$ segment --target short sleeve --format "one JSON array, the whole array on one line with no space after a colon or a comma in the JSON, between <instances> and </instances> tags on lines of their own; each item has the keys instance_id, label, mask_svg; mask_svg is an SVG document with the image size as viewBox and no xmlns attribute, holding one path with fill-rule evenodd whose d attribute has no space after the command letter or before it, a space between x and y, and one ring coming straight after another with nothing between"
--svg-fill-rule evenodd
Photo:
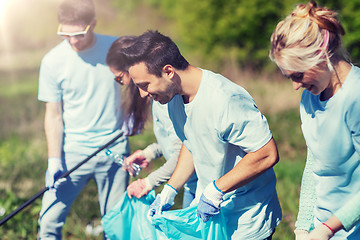
<instances>
[{"instance_id":1,"label":"short sleeve","mask_svg":"<svg viewBox=\"0 0 360 240\"><path fill-rule=\"evenodd\" d=\"M262 147L271 139L272 135L265 117L258 109L253 99L249 95L241 94L230 97L229 105L224 108L224 112L220 116L219 122L220 128L220 137L222 140L238 146L242 148L242 150L248 153L256 151Z\"/></svg>"},{"instance_id":2,"label":"short sleeve","mask_svg":"<svg viewBox=\"0 0 360 240\"><path fill-rule=\"evenodd\" d=\"M56 77L54 77L54 73L55 69L51 68L47 62L45 57L41 64L40 68L39 79L38 100L46 102L60 102L61 100L61 91L58 83Z\"/></svg>"}]
</instances>

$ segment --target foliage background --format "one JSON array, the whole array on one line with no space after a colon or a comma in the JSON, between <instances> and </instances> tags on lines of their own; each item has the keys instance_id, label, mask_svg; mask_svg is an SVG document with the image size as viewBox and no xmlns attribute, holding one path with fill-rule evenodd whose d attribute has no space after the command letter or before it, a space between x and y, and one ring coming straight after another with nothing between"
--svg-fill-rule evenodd
<instances>
[{"instance_id":1,"label":"foliage background","mask_svg":"<svg viewBox=\"0 0 360 240\"><path fill-rule=\"evenodd\" d=\"M285 17L297 3L305 1L281 0L207 0L201 1L179 0L95 0L98 21L97 32L112 35L137 35L149 29L156 29L172 38L178 45L184 56L194 65L220 72L249 91L268 120L279 149L281 161L274 167L278 180L277 189L283 212L283 219L276 232L274 239L285 240L294 238L293 231L297 213L299 192L302 171L305 163L306 149L300 128L298 106L301 93L292 91L291 84L280 75L274 64L268 60L269 38L278 21ZM46 147L43 126L44 104L37 101L37 86L38 70L42 56L61 40L55 34L57 26L56 9L59 0L0 0L0 218L8 214L36 193L43 188L46 165ZM93 236L85 234L85 229L88 224L99 225L100 215L98 210L97 193L94 182L90 182L73 207L64 228L64 239L102 239L101 236ZM338 11L347 33L344 39L344 44L351 54L355 64L359 61L360 55L359 45L360 41L360 2L356 0L318 1L319 5L325 5ZM36 239L37 219L41 204L40 198L0 228L0 239ZM155 140L150 122L143 133L130 139L132 151L142 149ZM141 178L164 163L164 158L154 162L140 174ZM176 198L176 209L181 207L181 195Z\"/></svg>"}]
</instances>

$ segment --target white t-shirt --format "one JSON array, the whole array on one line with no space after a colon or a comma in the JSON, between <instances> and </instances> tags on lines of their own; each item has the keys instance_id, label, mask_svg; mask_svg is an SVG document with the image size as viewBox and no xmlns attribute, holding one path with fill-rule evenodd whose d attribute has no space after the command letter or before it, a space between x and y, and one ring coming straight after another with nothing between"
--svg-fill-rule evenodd
<instances>
[{"instance_id":1,"label":"white t-shirt","mask_svg":"<svg viewBox=\"0 0 360 240\"><path fill-rule=\"evenodd\" d=\"M38 100L46 102L62 102L64 127L64 152L80 152L84 154L91 154L98 148L109 141L120 133L123 123L121 116L121 86L114 81L114 76L105 62L107 52L116 37L102 35L96 34L96 42L92 47L81 52L77 52L73 50L67 40L63 41L46 54L42 61L40 70ZM123 153L128 151L127 137L124 136L118 140L117 151Z\"/></svg>"},{"instance_id":2,"label":"white t-shirt","mask_svg":"<svg viewBox=\"0 0 360 240\"><path fill-rule=\"evenodd\" d=\"M153 101L152 104L153 126L154 133L156 137L158 143L166 160L173 162L165 164L158 170L154 172L149 175L149 180L153 184L155 184L155 179L157 179L156 187L159 183L159 179L162 182L167 181L171 176L176 166L180 150L182 143L176 134L172 123L169 117L168 108L168 104L161 104L157 101ZM188 189L191 193L195 194L197 180L196 173L187 182L184 187Z\"/></svg>"}]
</instances>

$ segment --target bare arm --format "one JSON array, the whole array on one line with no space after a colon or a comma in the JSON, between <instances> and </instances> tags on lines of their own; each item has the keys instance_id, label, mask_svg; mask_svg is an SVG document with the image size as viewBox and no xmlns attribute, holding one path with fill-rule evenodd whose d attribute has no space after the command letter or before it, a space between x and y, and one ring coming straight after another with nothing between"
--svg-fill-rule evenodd
<instances>
[{"instance_id":1,"label":"bare arm","mask_svg":"<svg viewBox=\"0 0 360 240\"><path fill-rule=\"evenodd\" d=\"M47 102L46 105L45 118L44 123L45 133L47 141L48 153L48 157L61 157L61 153L63 138L63 125L62 110L62 106L61 102L51 103L53 102Z\"/></svg>"},{"instance_id":2,"label":"bare arm","mask_svg":"<svg viewBox=\"0 0 360 240\"><path fill-rule=\"evenodd\" d=\"M344 229L345 231L349 231L359 222L360 216L360 194L358 191L348 202L344 203L344 205L339 209L325 222L335 233L340 230Z\"/></svg>"},{"instance_id":3,"label":"bare arm","mask_svg":"<svg viewBox=\"0 0 360 240\"><path fill-rule=\"evenodd\" d=\"M275 142L272 138L268 143L258 150L254 152L246 154L233 169L226 174L222 177L215 181L216 186L225 193L232 191L247 184L266 171L275 165L279 160L277 148Z\"/></svg>"},{"instance_id":4,"label":"bare arm","mask_svg":"<svg viewBox=\"0 0 360 240\"><path fill-rule=\"evenodd\" d=\"M171 177L168 182L169 186L170 185L178 191L182 188L184 184L188 181L195 171L192 154L189 151L184 145L182 145L176 167Z\"/></svg>"},{"instance_id":5,"label":"bare arm","mask_svg":"<svg viewBox=\"0 0 360 240\"><path fill-rule=\"evenodd\" d=\"M344 227L338 218L334 215L332 215L325 223L336 233L338 231L344 228Z\"/></svg>"}]
</instances>

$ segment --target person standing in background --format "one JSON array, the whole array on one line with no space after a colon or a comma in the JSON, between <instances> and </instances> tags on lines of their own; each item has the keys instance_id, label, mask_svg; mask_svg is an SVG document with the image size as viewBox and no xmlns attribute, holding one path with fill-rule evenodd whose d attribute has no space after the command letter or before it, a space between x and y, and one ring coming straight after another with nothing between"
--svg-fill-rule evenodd
<instances>
[{"instance_id":1,"label":"person standing in background","mask_svg":"<svg viewBox=\"0 0 360 240\"><path fill-rule=\"evenodd\" d=\"M39 228L38 235L39 239L62 239L61 231L72 204L82 190L92 178L97 183L101 216L111 209L125 191L128 184L128 174L124 171L102 151L64 179L57 179L61 174L75 166L84 159L123 131L124 135L108 148L111 152L126 156L130 155L126 129L123 120L121 105L121 86L116 83L111 72L105 62L106 54L116 37L97 34L93 31L96 25L94 3L90 0L63 0L59 6L58 11L58 35L65 39L45 55L41 63L39 81L38 99L46 103L45 120L44 124L48 150L48 166L44 183L51 189L44 194L39 219Z\"/></svg>"}]
</instances>

